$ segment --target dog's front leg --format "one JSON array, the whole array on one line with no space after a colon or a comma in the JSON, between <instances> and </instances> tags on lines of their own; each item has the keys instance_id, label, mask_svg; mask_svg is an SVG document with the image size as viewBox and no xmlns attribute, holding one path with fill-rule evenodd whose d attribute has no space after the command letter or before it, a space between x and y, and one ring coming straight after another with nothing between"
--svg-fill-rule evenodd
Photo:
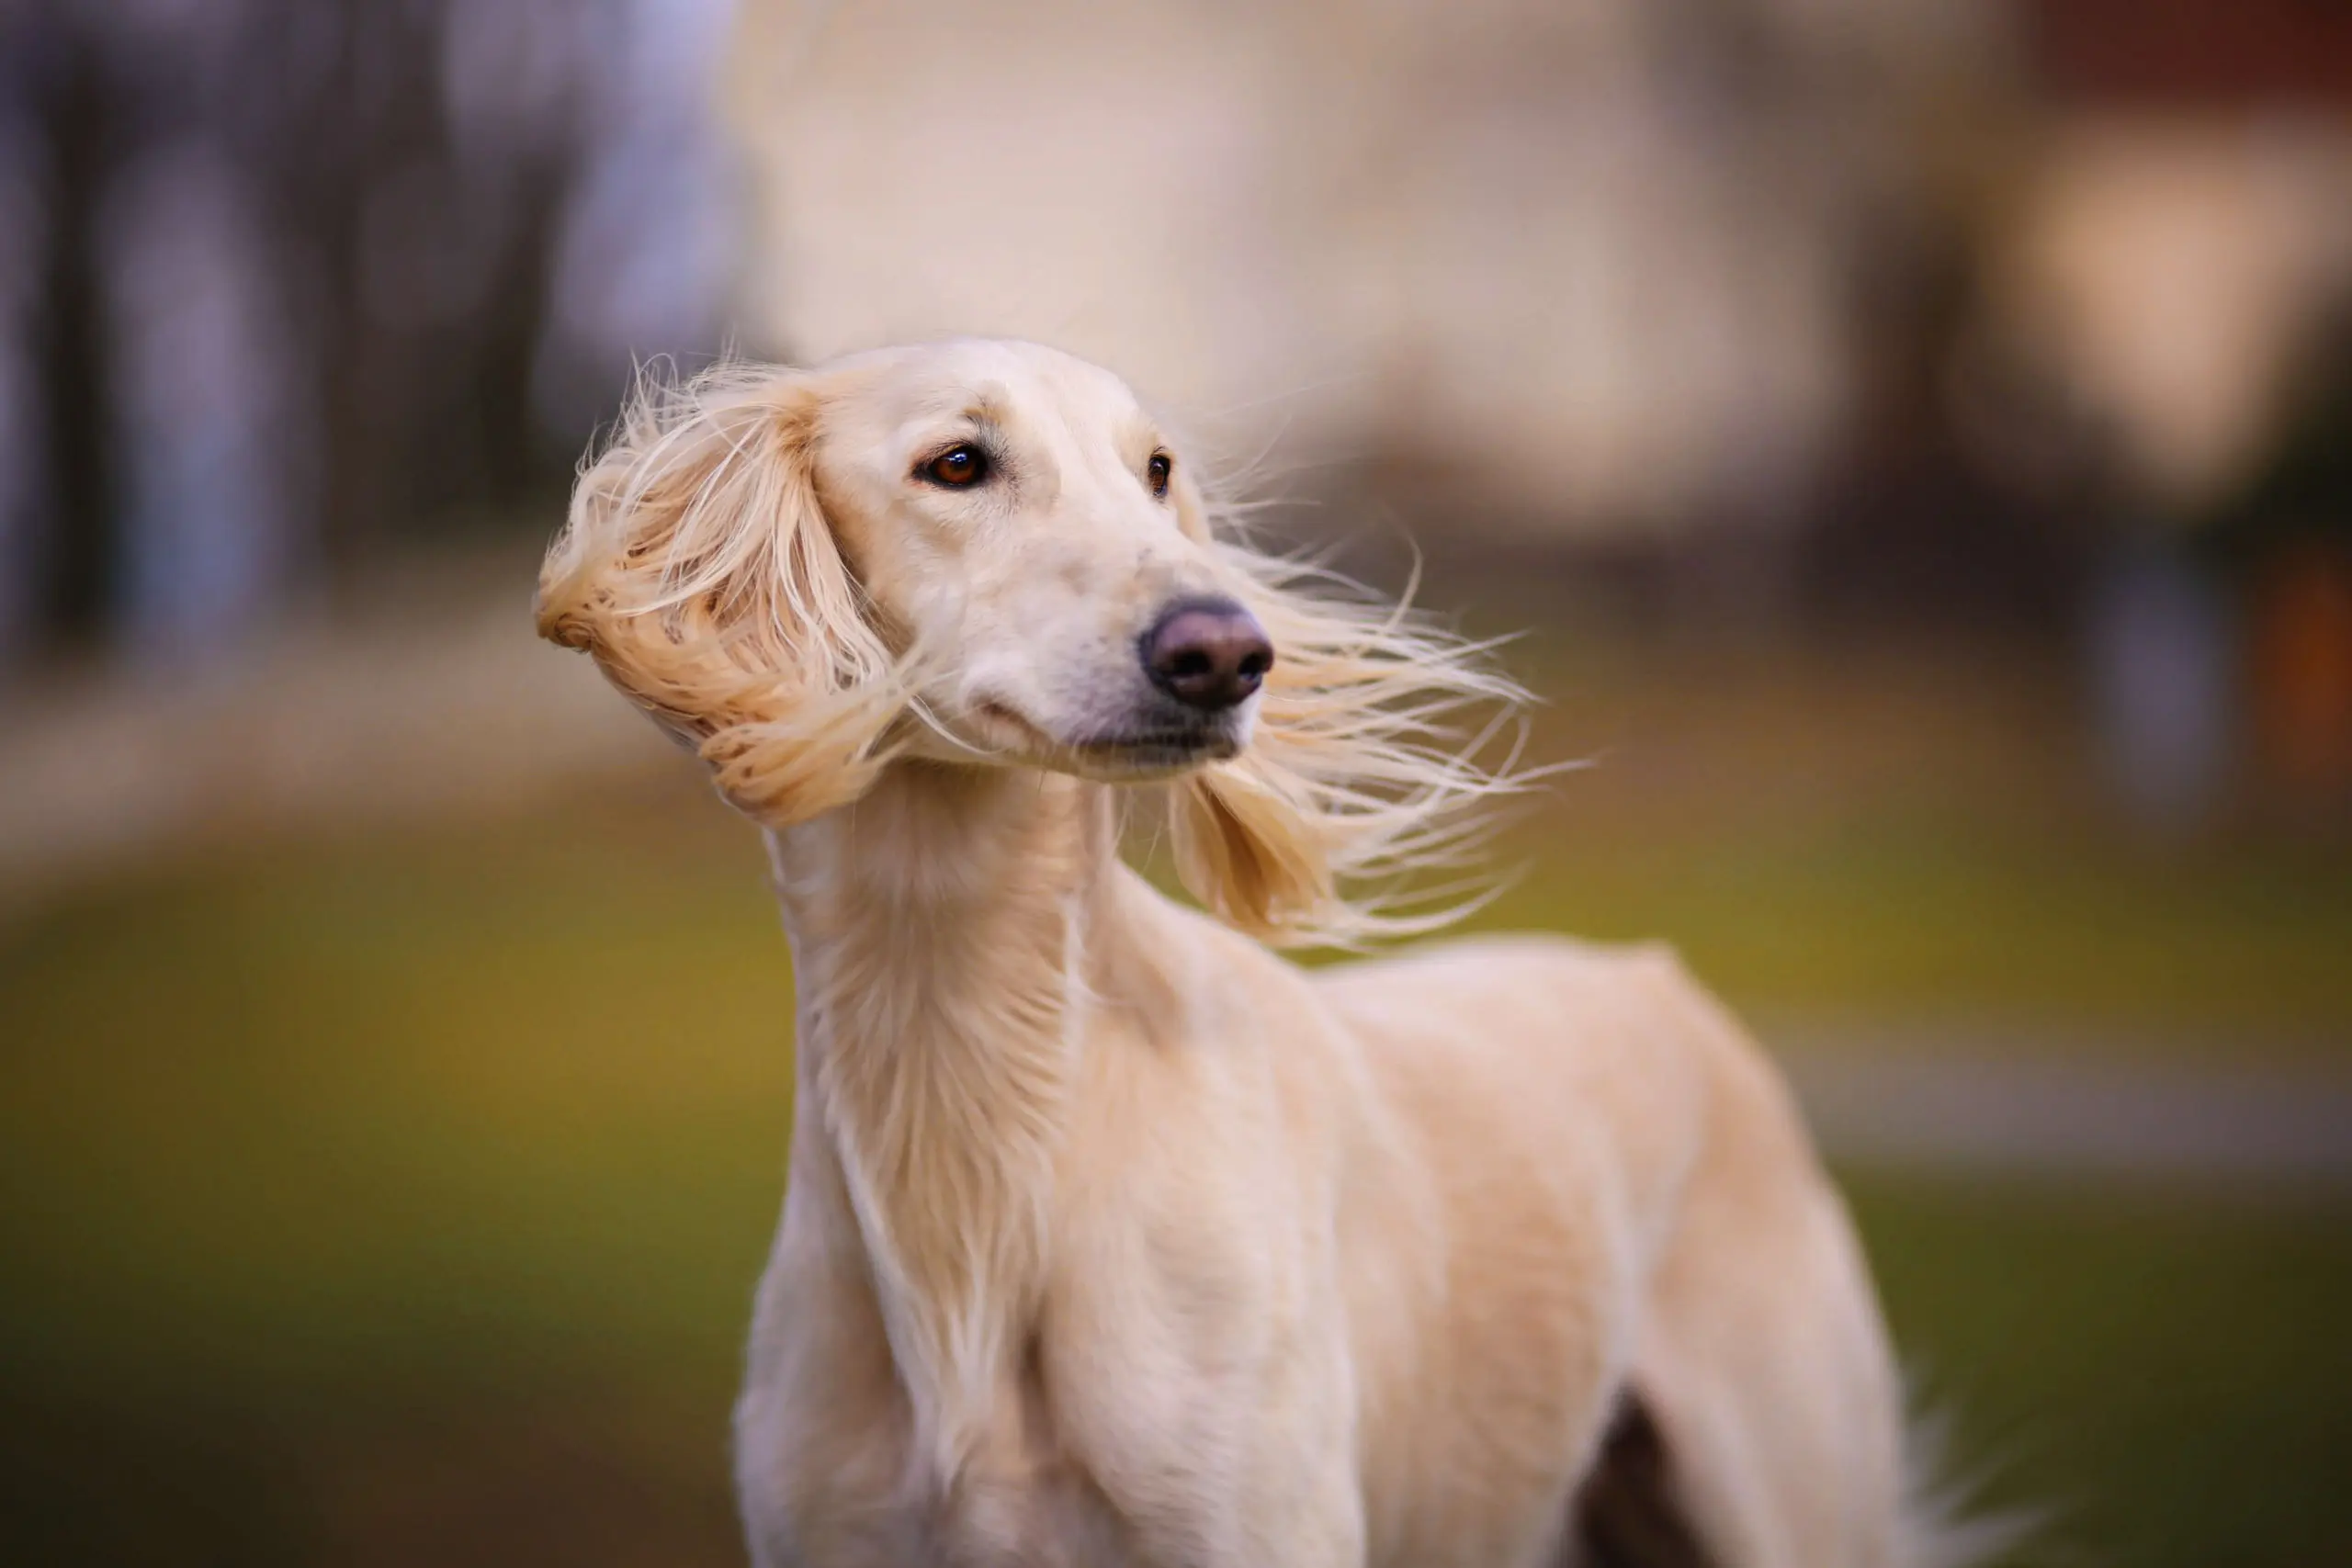
<instances>
[{"instance_id":1,"label":"dog's front leg","mask_svg":"<svg viewBox=\"0 0 2352 1568\"><path fill-rule=\"evenodd\" d=\"M1365 1523L1360 1484L1351 1456L1343 1461L1325 1464L1298 1500L1297 1515L1288 1538L1261 1561L1315 1565L1318 1568L1363 1568L1366 1562Z\"/></svg>"},{"instance_id":2,"label":"dog's front leg","mask_svg":"<svg viewBox=\"0 0 2352 1568\"><path fill-rule=\"evenodd\" d=\"M1266 1359L1255 1398L1232 1406L1231 1450L1238 1456L1223 1498L1204 1497L1219 1524L1213 1549L1189 1560L1208 1568L1238 1568L1272 1563L1316 1568L1362 1568L1366 1562L1367 1531L1361 1471L1356 1454L1354 1391L1346 1350L1332 1340L1301 1333Z\"/></svg>"}]
</instances>

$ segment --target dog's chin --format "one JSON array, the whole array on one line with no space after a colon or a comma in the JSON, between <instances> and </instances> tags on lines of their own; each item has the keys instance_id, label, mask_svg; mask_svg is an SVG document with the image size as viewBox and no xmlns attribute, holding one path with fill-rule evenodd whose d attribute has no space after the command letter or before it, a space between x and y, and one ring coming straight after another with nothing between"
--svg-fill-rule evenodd
<instances>
[{"instance_id":1,"label":"dog's chin","mask_svg":"<svg viewBox=\"0 0 2352 1568\"><path fill-rule=\"evenodd\" d=\"M981 743L1000 760L1058 772L1097 782L1131 784L1163 780L1238 755L1246 743L1249 723L1238 712L1209 716L1138 713L1130 723L1092 728L1070 735L1032 719L1008 704L991 700L978 705L968 713Z\"/></svg>"},{"instance_id":2,"label":"dog's chin","mask_svg":"<svg viewBox=\"0 0 2352 1568\"><path fill-rule=\"evenodd\" d=\"M1145 783L1172 778L1239 755L1249 741L1253 726L1254 703L1210 713L1159 700L1154 694L1067 737L1068 770L1082 776L1111 783Z\"/></svg>"},{"instance_id":3,"label":"dog's chin","mask_svg":"<svg viewBox=\"0 0 2352 1568\"><path fill-rule=\"evenodd\" d=\"M1239 736L1225 725L1208 725L1179 731L1157 731L1091 739L1070 747L1069 771L1102 783L1146 783L1176 777L1205 765L1239 755L1243 744Z\"/></svg>"}]
</instances>

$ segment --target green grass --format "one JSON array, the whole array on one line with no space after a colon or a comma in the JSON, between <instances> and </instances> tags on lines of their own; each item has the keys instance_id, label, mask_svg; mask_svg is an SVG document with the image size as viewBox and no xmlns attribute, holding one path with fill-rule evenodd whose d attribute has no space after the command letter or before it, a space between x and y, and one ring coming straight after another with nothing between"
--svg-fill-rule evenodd
<instances>
[{"instance_id":1,"label":"green grass","mask_svg":"<svg viewBox=\"0 0 2352 1568\"><path fill-rule=\"evenodd\" d=\"M663 794L513 823L205 854L87 890L1 937L0 1251L0 1469L12 1475L0 1559L14 1562L684 1562L730 1560L723 1425L749 1296L779 1198L789 1094L789 976L752 837L707 805ZM2352 1213L2211 1195L1864 1181L1858 1201L1903 1338L1964 1412L1965 1451L2007 1455L2004 1491L2060 1504L2079 1562L2291 1568L2350 1560ZM2352 1010L2352 912L2333 867L2281 853L2141 863L2115 850L1890 811L1668 835L1628 807L1542 824L1536 873L1489 918L1611 935L1671 935L1742 1005L1938 1008L2341 1038Z\"/></svg>"},{"instance_id":2,"label":"green grass","mask_svg":"<svg viewBox=\"0 0 2352 1568\"><path fill-rule=\"evenodd\" d=\"M1610 939L1667 937L1736 1006L1781 1014L1853 1013L2030 1025L2136 1050L2343 1053L2352 1041L2352 838L2281 829L2256 780L2245 777L2199 829L2168 835L2132 827L2102 773L2062 664L1993 648L1851 647L1742 654L1555 638L1530 652L1555 703L1540 711L1537 752L1592 764L1561 777L1509 850L1529 871L1493 919Z\"/></svg>"},{"instance_id":3,"label":"green grass","mask_svg":"<svg viewBox=\"0 0 2352 1568\"><path fill-rule=\"evenodd\" d=\"M1845 814L1666 835L1611 832L1611 823L1577 823L1571 796L1548 810L1529 874L1488 916L1490 923L1567 931L1606 940L1667 937L1733 1003L1778 1014L1826 1011L2017 1022L2119 1039L2132 1049L2312 1052L2352 1047L2352 863L2269 845L2179 857L2147 857L2112 840L2010 822L1986 823L1870 806Z\"/></svg>"},{"instance_id":4,"label":"green grass","mask_svg":"<svg viewBox=\"0 0 2352 1568\"><path fill-rule=\"evenodd\" d=\"M2342 1330L2352 1309L2352 1203L2160 1190L2065 1190L2039 1185L1863 1179L1849 1184L1897 1337L1934 1410L1957 1418L1959 1472L1986 1479L1988 1502L2041 1513L2047 1521L2030 1562L2137 1568L2312 1568L2352 1561L2352 1342Z\"/></svg>"}]
</instances>

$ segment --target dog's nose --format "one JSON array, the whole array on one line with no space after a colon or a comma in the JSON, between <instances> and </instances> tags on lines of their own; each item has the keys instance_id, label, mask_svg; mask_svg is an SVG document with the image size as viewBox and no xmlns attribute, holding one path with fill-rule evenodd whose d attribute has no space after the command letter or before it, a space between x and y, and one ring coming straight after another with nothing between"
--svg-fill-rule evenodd
<instances>
[{"instance_id":1,"label":"dog's nose","mask_svg":"<svg viewBox=\"0 0 2352 1568\"><path fill-rule=\"evenodd\" d=\"M1190 600L1171 607L1141 640L1142 660L1153 683L1182 704L1211 713L1235 707L1255 693L1273 660L1273 649L1259 622L1232 600L1218 597Z\"/></svg>"}]
</instances>

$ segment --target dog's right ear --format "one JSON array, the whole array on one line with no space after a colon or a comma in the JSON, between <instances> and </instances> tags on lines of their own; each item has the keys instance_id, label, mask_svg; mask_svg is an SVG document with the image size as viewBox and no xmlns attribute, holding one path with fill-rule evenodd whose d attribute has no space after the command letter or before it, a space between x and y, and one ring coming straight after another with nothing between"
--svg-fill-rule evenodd
<instances>
[{"instance_id":1,"label":"dog's right ear","mask_svg":"<svg viewBox=\"0 0 2352 1568\"><path fill-rule=\"evenodd\" d=\"M729 801L766 826L786 827L857 797L888 760L885 738L904 708L902 682L839 549L818 499L812 451L824 394L817 378L787 369L729 364L679 383L644 379L607 446L584 468L572 494L568 523L542 565L536 614L542 637L590 653L611 682L672 731L694 744Z\"/></svg>"}]
</instances>

